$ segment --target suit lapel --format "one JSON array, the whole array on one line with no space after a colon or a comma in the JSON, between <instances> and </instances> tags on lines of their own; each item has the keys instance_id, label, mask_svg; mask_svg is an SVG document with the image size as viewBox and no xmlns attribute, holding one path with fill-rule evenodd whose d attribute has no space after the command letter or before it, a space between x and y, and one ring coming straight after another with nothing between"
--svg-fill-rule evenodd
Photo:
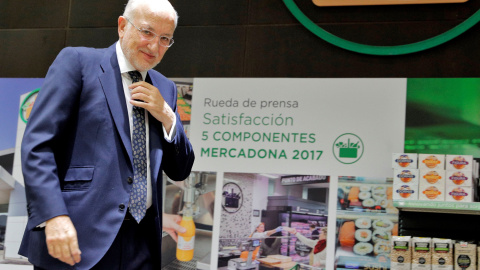
<instances>
[{"instance_id":1,"label":"suit lapel","mask_svg":"<svg viewBox=\"0 0 480 270\"><path fill-rule=\"evenodd\" d=\"M103 59L102 58L101 66L104 72L98 76L105 94L110 112L114 120L115 125L132 164L133 164L133 160L130 136L130 130L126 105L121 76L116 55L115 44L108 48Z\"/></svg>"}]
</instances>

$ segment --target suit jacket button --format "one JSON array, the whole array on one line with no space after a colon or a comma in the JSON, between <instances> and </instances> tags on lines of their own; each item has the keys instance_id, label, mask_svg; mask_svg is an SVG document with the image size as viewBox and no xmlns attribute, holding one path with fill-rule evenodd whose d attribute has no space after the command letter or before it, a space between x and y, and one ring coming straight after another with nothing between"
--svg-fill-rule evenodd
<instances>
[{"instance_id":1,"label":"suit jacket button","mask_svg":"<svg viewBox=\"0 0 480 270\"><path fill-rule=\"evenodd\" d=\"M128 177L127 179L127 183L130 184L134 183L133 182L133 178L132 177Z\"/></svg>"},{"instance_id":2,"label":"suit jacket button","mask_svg":"<svg viewBox=\"0 0 480 270\"><path fill-rule=\"evenodd\" d=\"M125 209L125 205L123 203L119 205L119 209L123 211Z\"/></svg>"}]
</instances>

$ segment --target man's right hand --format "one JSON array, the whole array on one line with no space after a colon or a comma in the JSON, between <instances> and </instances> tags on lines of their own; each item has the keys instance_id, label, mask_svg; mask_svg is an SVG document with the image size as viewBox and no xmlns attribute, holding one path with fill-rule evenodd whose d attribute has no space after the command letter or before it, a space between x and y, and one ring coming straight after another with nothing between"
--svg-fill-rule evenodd
<instances>
[{"instance_id":1,"label":"man's right hand","mask_svg":"<svg viewBox=\"0 0 480 270\"><path fill-rule=\"evenodd\" d=\"M49 253L51 256L61 261L73 266L75 263L79 263L81 259L81 252L79 248L76 230L69 216L63 215L62 216L58 216L46 221L45 233L46 235L46 241Z\"/></svg>"}]
</instances>

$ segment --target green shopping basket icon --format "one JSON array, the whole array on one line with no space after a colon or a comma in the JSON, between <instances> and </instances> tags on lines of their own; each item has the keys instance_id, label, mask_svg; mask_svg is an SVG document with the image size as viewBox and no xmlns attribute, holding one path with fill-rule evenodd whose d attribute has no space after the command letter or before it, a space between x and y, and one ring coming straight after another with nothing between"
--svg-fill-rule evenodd
<instances>
[{"instance_id":1,"label":"green shopping basket icon","mask_svg":"<svg viewBox=\"0 0 480 270\"><path fill-rule=\"evenodd\" d=\"M339 149L339 157L342 158L357 158L358 156L359 142L356 143L352 143L351 144L350 139L348 139L348 143L345 144L342 142L337 143L336 145Z\"/></svg>"}]
</instances>

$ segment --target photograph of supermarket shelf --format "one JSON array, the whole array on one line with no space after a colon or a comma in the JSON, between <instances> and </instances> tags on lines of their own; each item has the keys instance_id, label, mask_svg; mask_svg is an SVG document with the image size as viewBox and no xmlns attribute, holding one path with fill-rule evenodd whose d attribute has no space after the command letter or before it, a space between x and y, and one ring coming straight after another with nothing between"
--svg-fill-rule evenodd
<instances>
[{"instance_id":1,"label":"photograph of supermarket shelf","mask_svg":"<svg viewBox=\"0 0 480 270\"><path fill-rule=\"evenodd\" d=\"M393 189L392 185L393 181L392 179L367 179L360 177L341 176L339 179L337 197L338 195L337 208L339 210L362 212L383 213L398 214L398 209L393 206L392 195Z\"/></svg>"},{"instance_id":2,"label":"photograph of supermarket shelf","mask_svg":"<svg viewBox=\"0 0 480 270\"><path fill-rule=\"evenodd\" d=\"M329 176L315 175L296 175L237 173L225 173L223 182L221 224L220 222L218 269L263 269L267 268L284 269L291 269L296 266L300 269L321 269L325 268L326 250L326 229L328 218Z\"/></svg>"},{"instance_id":3,"label":"photograph of supermarket shelf","mask_svg":"<svg viewBox=\"0 0 480 270\"><path fill-rule=\"evenodd\" d=\"M169 179L164 174L164 186L163 203L164 213L179 215L183 218L180 224L187 229L186 233L178 237L178 245L169 234L164 232L162 236L162 269L168 270L181 269L210 269L210 260L212 241L212 234L214 214L215 192L215 188L217 175L213 172L196 171L191 173L189 177L184 181L177 182Z\"/></svg>"},{"instance_id":4,"label":"photograph of supermarket shelf","mask_svg":"<svg viewBox=\"0 0 480 270\"><path fill-rule=\"evenodd\" d=\"M391 247L390 243L392 235L398 235L398 210L393 206L392 197L392 179L372 179L361 177L349 177L341 176L338 181L337 206L336 220L337 228L335 263L337 269L356 267L362 269L370 267L382 269L390 269L390 253Z\"/></svg>"},{"instance_id":5,"label":"photograph of supermarket shelf","mask_svg":"<svg viewBox=\"0 0 480 270\"><path fill-rule=\"evenodd\" d=\"M191 118L191 108L193 93L193 83L191 82L187 82L190 80L186 79L182 79L181 81L176 81L178 80L174 79L177 89L177 104L178 108L177 110L180 116L182 122L190 122Z\"/></svg>"}]
</instances>

